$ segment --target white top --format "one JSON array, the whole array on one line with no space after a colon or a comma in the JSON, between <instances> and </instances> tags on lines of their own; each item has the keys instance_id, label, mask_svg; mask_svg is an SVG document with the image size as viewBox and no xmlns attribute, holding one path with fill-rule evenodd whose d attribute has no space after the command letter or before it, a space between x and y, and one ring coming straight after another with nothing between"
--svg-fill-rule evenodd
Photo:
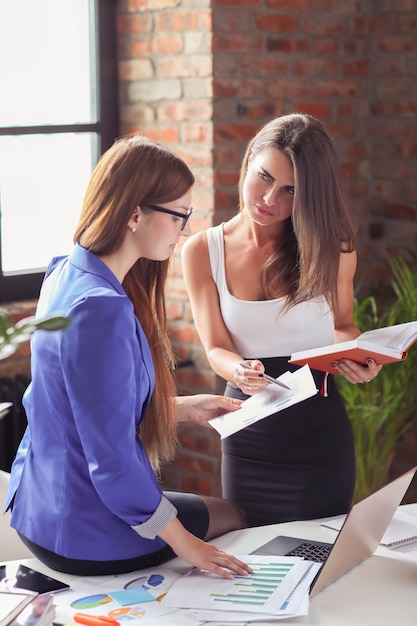
<instances>
[{"instance_id":1,"label":"white top","mask_svg":"<svg viewBox=\"0 0 417 626\"><path fill-rule=\"evenodd\" d=\"M218 290L221 313L237 351L246 359L256 358L287 357L296 351L318 347L333 343L334 339L334 325L333 316L327 300L323 297L299 303L284 312L285 297L261 301L248 301L238 299L229 292L226 280L224 252L223 224L207 229L208 248L212 275Z\"/></svg>"}]
</instances>

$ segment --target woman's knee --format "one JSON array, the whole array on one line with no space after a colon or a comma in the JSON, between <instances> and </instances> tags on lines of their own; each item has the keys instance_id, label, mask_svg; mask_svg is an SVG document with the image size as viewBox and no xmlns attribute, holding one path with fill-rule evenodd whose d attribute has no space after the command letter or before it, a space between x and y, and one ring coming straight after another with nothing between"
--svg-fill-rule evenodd
<instances>
[{"instance_id":1,"label":"woman's knee","mask_svg":"<svg viewBox=\"0 0 417 626\"><path fill-rule=\"evenodd\" d=\"M200 496L206 505L209 513L209 526L205 537L206 541L231 531L248 527L247 526L246 518L243 510L237 505L227 500L210 496Z\"/></svg>"}]
</instances>

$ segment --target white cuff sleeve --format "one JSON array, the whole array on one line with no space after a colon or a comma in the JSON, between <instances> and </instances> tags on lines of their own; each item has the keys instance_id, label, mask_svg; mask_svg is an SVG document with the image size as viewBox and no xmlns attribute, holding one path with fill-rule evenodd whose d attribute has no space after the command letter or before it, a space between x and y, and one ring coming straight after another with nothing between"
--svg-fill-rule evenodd
<instances>
[{"instance_id":1,"label":"white cuff sleeve","mask_svg":"<svg viewBox=\"0 0 417 626\"><path fill-rule=\"evenodd\" d=\"M173 504L164 496L162 495L159 505L150 518L143 523L132 527L141 537L148 539L154 539L165 526L177 516L177 510Z\"/></svg>"}]
</instances>

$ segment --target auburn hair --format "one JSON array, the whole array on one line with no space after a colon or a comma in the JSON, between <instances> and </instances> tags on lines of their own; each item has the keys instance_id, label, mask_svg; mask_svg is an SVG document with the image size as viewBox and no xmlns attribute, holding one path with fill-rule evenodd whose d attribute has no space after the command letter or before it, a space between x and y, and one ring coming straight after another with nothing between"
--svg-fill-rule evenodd
<instances>
[{"instance_id":1,"label":"auburn hair","mask_svg":"<svg viewBox=\"0 0 417 626\"><path fill-rule=\"evenodd\" d=\"M166 148L142 136L137 135L118 139L101 157L92 175L85 196L78 225L74 234L74 241L97 255L105 255L117 250L125 236L127 223L138 205L149 203L165 203L179 198L191 188L195 181L194 176L183 160ZM155 371L155 388L138 432L154 469L158 472L162 463L172 458L176 442L176 415L174 398L176 391L173 373L175 363L168 335L164 292L170 261L156 261L140 258L126 275L122 285L134 306L135 313L147 337L151 352Z\"/></svg>"}]
</instances>

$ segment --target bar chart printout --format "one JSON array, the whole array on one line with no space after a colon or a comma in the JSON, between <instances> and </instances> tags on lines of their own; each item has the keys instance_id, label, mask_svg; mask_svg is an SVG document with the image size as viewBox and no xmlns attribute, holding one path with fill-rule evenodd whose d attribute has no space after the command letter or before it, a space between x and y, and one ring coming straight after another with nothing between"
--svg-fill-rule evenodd
<instances>
[{"instance_id":1,"label":"bar chart printout","mask_svg":"<svg viewBox=\"0 0 417 626\"><path fill-rule=\"evenodd\" d=\"M224 612L228 611L258 613L275 615L279 612L309 567L309 563L297 557L286 557L255 555L247 555L238 557L250 565L253 572L246 576L236 576L231 580L223 579L211 573L194 570L177 580L170 589L162 602L176 608L192 608L216 610Z\"/></svg>"}]
</instances>

